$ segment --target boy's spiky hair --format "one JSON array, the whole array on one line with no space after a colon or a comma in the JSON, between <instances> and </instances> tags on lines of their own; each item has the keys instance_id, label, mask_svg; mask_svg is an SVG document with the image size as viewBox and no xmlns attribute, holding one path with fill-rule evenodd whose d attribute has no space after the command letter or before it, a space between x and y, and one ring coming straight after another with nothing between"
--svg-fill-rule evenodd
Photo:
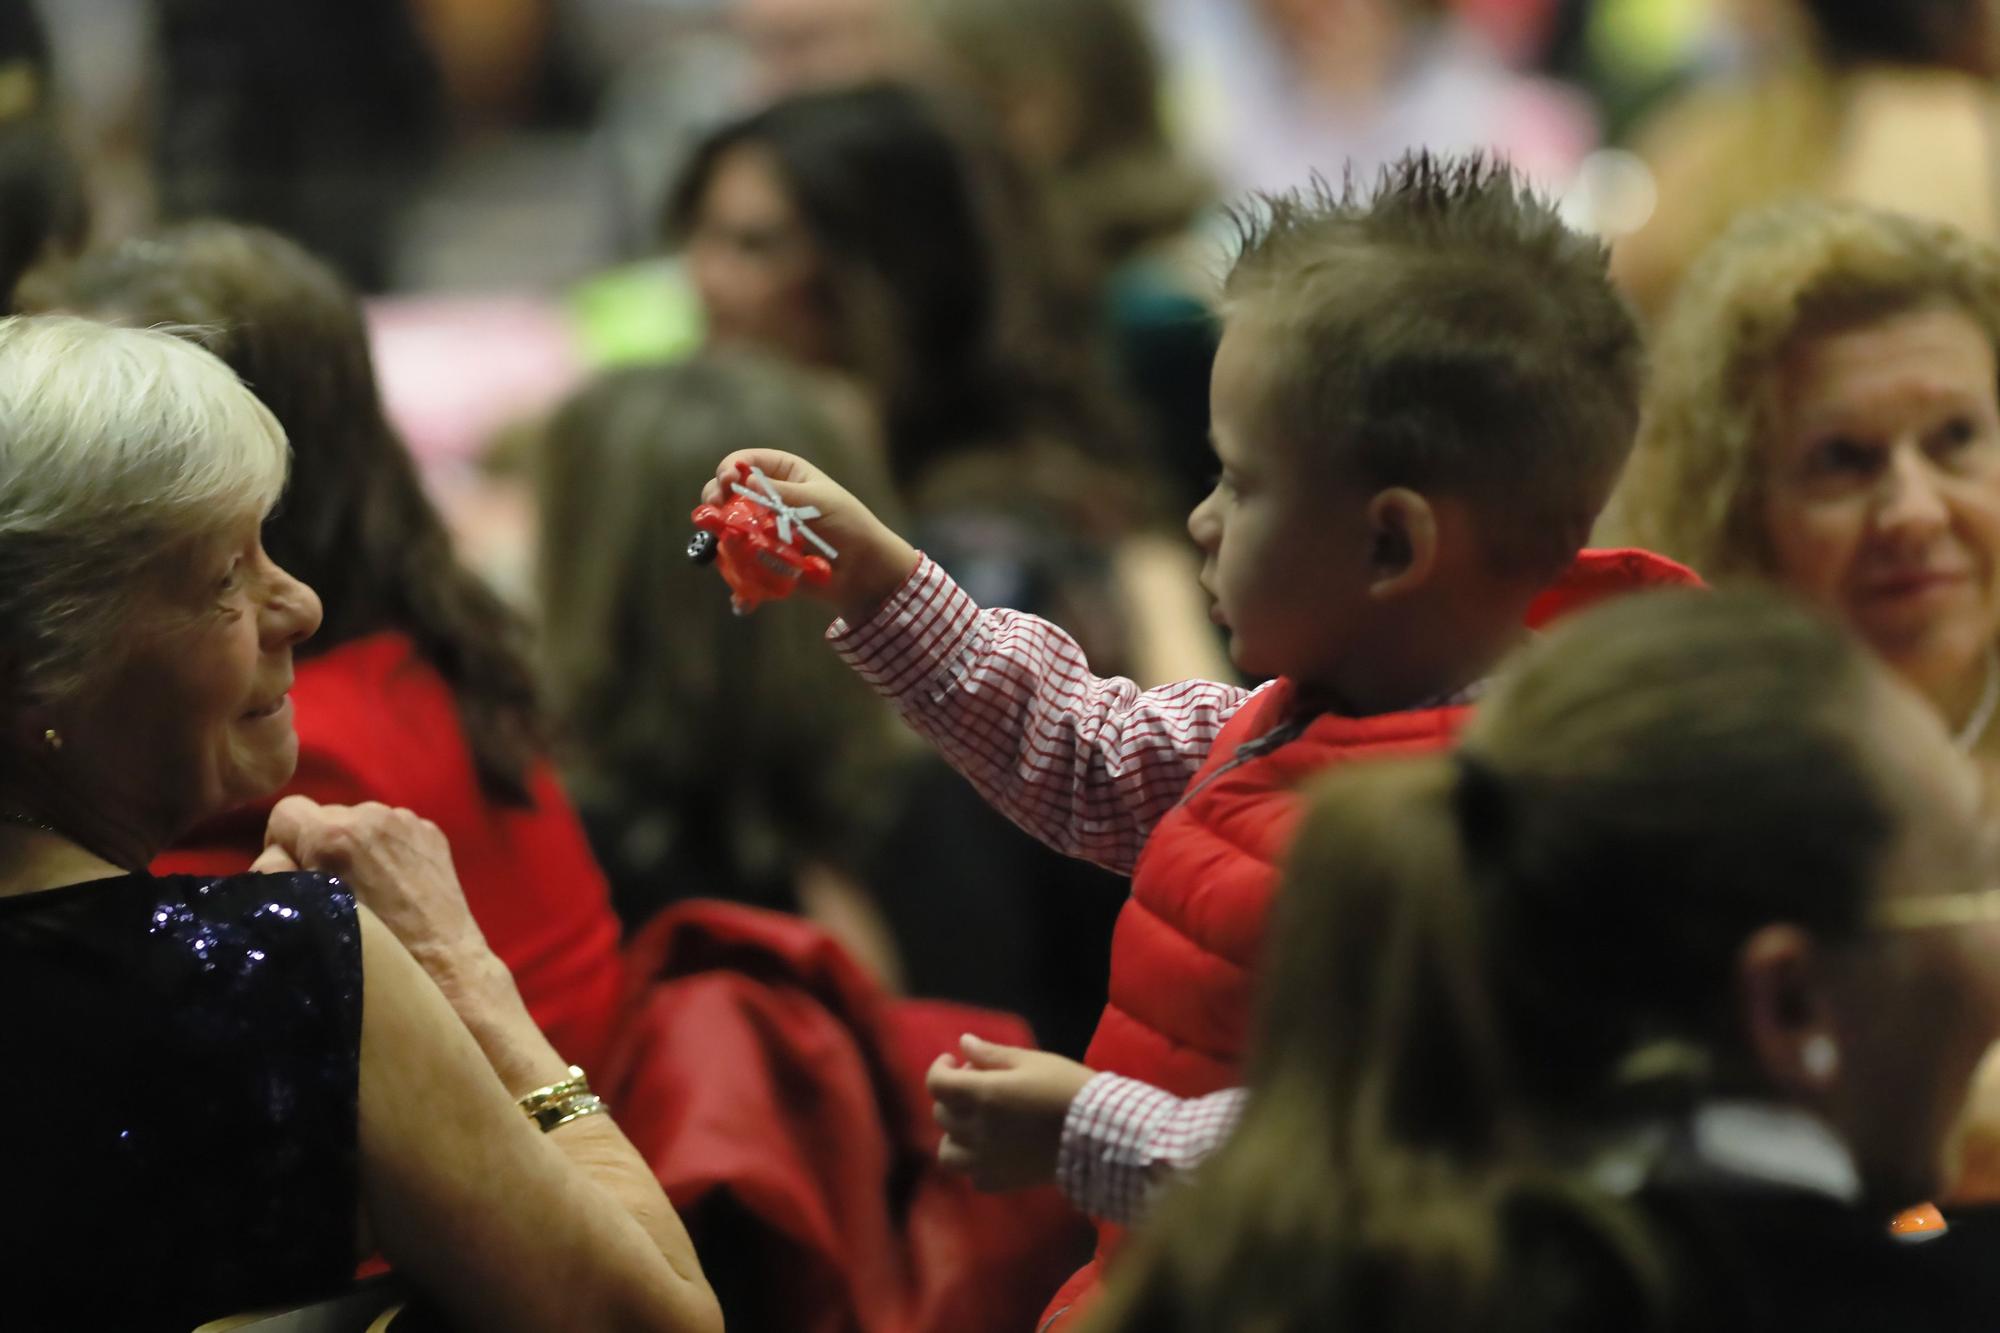
<instances>
[{"instance_id":1,"label":"boy's spiky hair","mask_svg":"<svg viewBox=\"0 0 2000 1333\"><path fill-rule=\"evenodd\" d=\"M1608 280L1608 253L1598 240L1574 230L1508 166L1481 155L1443 157L1417 151L1384 170L1370 190L1359 187L1350 172L1338 191L1318 177L1308 190L1256 197L1234 213L1241 250L1225 285L1229 319L1254 324L1264 341L1269 407L1264 426L1370 489L1399 486L1475 501L1490 558L1505 571L1544 577L1560 570L1582 545L1631 448L1637 420L1643 352L1636 322Z\"/></svg>"}]
</instances>

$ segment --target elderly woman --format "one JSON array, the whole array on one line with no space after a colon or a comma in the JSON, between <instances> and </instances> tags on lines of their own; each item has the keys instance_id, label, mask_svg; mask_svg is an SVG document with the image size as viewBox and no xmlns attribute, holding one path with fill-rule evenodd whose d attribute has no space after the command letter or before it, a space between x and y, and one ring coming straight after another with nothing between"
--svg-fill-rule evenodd
<instances>
[{"instance_id":1,"label":"elderly woman","mask_svg":"<svg viewBox=\"0 0 2000 1333\"><path fill-rule=\"evenodd\" d=\"M260 874L152 877L147 862L196 821L268 793L290 777L297 749L288 699L294 649L320 622L318 598L265 555L260 530L286 479L286 440L270 414L209 353L167 334L38 316L0 321L0 669L8 723L0 747L0 1003L11 1016L0 1039L8 1102L25 1116L8 1159L0 1251L8 1256L8 1321L19 1326L180 1330L239 1308L314 1299L342 1286L360 1258L378 1249L456 1321L477 1328L710 1329L719 1321L683 1229L643 1163L539 1032L465 912L442 838L414 817L378 807L347 811L291 802L276 812Z\"/></svg>"},{"instance_id":2,"label":"elderly woman","mask_svg":"<svg viewBox=\"0 0 2000 1333\"><path fill-rule=\"evenodd\" d=\"M1678 593L1624 599L1543 639L1489 696L1458 754L1351 767L1324 782L1305 819L1280 905L1248 1105L1238 1133L1195 1188L1169 1201L1099 1308L1096 1333L1394 1328L1406 1333L1520 1333L1990 1330L2000 1306L1990 1238L1971 1227L1915 1247L1884 1235L1883 1218L1945 1184L1958 1167L1953 1127L1981 1055L2000 1032L2000 872L1976 774L1920 700L1843 634L1768 593Z\"/></svg>"},{"instance_id":3,"label":"elderly woman","mask_svg":"<svg viewBox=\"0 0 2000 1333\"><path fill-rule=\"evenodd\" d=\"M422 488L413 460L384 415L360 303L338 274L292 241L257 228L212 221L177 225L34 272L23 284L24 311L59 309L126 325L175 327L223 360L272 412L291 444L291 486L263 533L269 554L321 595L324 624L299 651L293 690L300 762L283 791L330 803L377 802L410 809L441 826L483 933L508 968L538 1024L570 1059L590 1065L607 1054L625 992L616 921L582 827L541 746L544 731L524 625L455 556L443 521ZM159 873L222 873L243 869L259 851L276 791L190 830L153 865Z\"/></svg>"},{"instance_id":4,"label":"elderly woman","mask_svg":"<svg viewBox=\"0 0 2000 1333\"><path fill-rule=\"evenodd\" d=\"M1744 218L1701 258L1660 333L1640 445L1615 510L1632 537L1684 559L1715 580L1758 579L1779 584L1844 622L1934 705L1961 749L2000 764L2000 493L2000 372L2000 252L1940 224L1849 206L1797 202Z\"/></svg>"}]
</instances>

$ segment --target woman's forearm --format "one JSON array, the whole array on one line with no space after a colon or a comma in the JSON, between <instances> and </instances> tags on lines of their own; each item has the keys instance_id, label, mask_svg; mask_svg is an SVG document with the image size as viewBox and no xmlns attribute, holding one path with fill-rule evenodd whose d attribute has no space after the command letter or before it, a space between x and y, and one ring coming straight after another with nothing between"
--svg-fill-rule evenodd
<instances>
[{"instance_id":1,"label":"woman's forearm","mask_svg":"<svg viewBox=\"0 0 2000 1333\"><path fill-rule=\"evenodd\" d=\"M433 977L510 1094L514 1098L567 1079L569 1067L535 1023L505 965L488 951L478 958L418 959ZM591 1115L554 1128L549 1138L591 1181L611 1195L649 1234L678 1274L692 1280L700 1275L692 1243L649 1167L609 1115Z\"/></svg>"}]
</instances>

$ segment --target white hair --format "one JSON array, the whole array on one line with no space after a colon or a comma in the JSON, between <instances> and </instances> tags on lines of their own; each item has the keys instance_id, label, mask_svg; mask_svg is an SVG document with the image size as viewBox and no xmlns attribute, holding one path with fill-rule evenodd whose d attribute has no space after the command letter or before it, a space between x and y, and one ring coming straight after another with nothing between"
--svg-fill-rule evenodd
<instances>
[{"instance_id":1,"label":"white hair","mask_svg":"<svg viewBox=\"0 0 2000 1333\"><path fill-rule=\"evenodd\" d=\"M274 417L217 357L168 330L121 328L60 314L0 318L0 649L10 661L13 703L68 695L86 683L89 665L103 661L141 591L138 574L248 514L263 515L284 486L289 458L286 437Z\"/></svg>"}]
</instances>

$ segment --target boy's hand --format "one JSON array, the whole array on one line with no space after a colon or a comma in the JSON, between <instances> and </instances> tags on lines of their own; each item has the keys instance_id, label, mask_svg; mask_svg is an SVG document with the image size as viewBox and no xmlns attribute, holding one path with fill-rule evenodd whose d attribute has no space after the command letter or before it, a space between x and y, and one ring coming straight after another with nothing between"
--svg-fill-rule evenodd
<instances>
[{"instance_id":1,"label":"boy's hand","mask_svg":"<svg viewBox=\"0 0 2000 1333\"><path fill-rule=\"evenodd\" d=\"M809 521L813 530L838 550L830 581L818 590L802 584L802 590L832 602L842 616L857 624L870 617L905 581L918 564L918 552L836 482L800 457L771 450L745 450L732 453L719 463L716 477L705 486L700 502L723 506L731 497L730 485L740 480L737 465L744 462L762 471L788 505L818 507L822 516Z\"/></svg>"},{"instance_id":2,"label":"boy's hand","mask_svg":"<svg viewBox=\"0 0 2000 1333\"><path fill-rule=\"evenodd\" d=\"M940 1056L928 1072L927 1085L934 1099L934 1116L946 1135L938 1152L942 1165L967 1174L981 1190L1002 1191L1050 1183L1055 1179L1062 1129L1070 1104L1095 1072L1078 1063L1046 1052L998 1045L968 1035L961 1039L963 1060L948 1053Z\"/></svg>"}]
</instances>

